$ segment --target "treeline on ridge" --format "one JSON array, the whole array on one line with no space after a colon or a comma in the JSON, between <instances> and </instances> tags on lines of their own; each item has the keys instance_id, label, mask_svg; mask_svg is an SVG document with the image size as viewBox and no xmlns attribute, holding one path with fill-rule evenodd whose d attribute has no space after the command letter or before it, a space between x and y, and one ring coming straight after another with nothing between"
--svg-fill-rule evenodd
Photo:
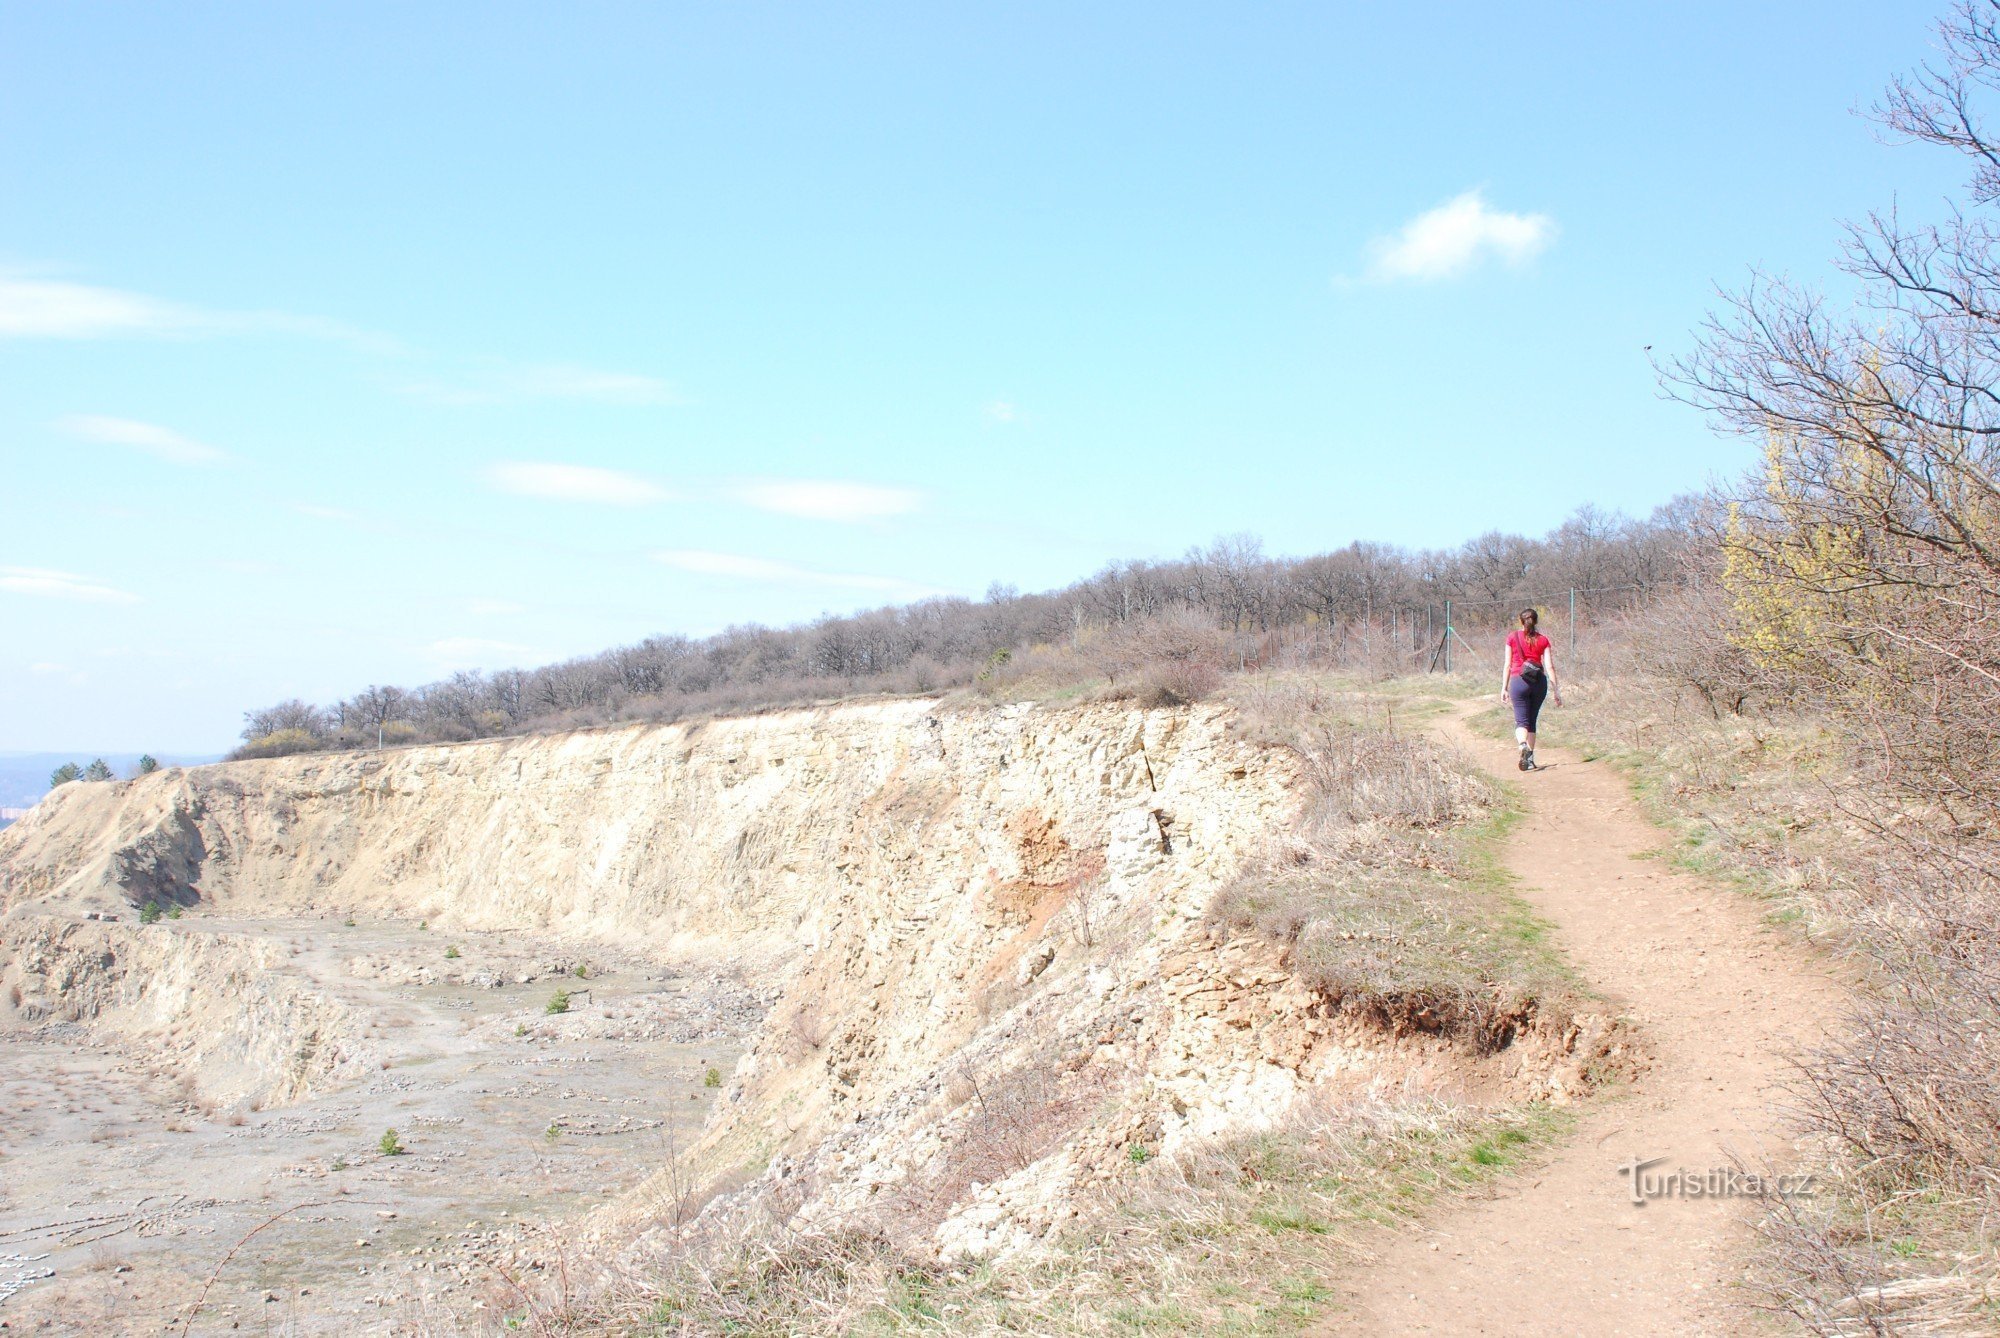
<instances>
[{"instance_id":1,"label":"treeline on ridge","mask_svg":"<svg viewBox=\"0 0 2000 1338\"><path fill-rule=\"evenodd\" d=\"M1444 636L1446 600L1459 630L1498 625L1523 601L1567 599L1574 590L1594 613L1616 610L1677 582L1703 503L1688 497L1639 521L1585 507L1541 539L1491 531L1452 550L1414 551L1365 542L1306 558L1270 558L1254 536L1232 536L1173 561L1123 561L1058 591L1025 594L997 585L983 599L935 598L780 629L746 624L703 639L667 635L537 668L462 673L420 687L374 686L329 706L291 700L248 713L239 757L479 737L792 705L860 693L918 693L978 685L995 694L1095 684L1106 694L1172 702L1200 698L1229 669L1276 662L1329 664L1387 673L1420 665Z\"/></svg>"}]
</instances>

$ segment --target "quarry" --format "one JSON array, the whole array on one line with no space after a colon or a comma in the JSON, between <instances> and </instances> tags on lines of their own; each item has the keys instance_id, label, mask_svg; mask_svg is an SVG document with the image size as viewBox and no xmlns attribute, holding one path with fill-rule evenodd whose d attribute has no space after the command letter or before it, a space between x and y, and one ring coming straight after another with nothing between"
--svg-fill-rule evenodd
<instances>
[{"instance_id":1,"label":"quarry","mask_svg":"<svg viewBox=\"0 0 2000 1338\"><path fill-rule=\"evenodd\" d=\"M1505 1018L1464 1026L1441 997L1348 997L1297 976L1282 942L1211 915L1217 894L1284 846L1308 802L1311 752L1245 736L1233 705L991 704L904 699L456 744L228 763L58 791L0 837L0 1088L13 1115L0 1135L0 1316L16 1332L487 1332L518 1325L557 1287L566 1294L763 1239L870 1229L944 1268L1036 1258L1123 1177L1351 1100L1569 1103L1612 1045L1601 1022L1516 999ZM1379 844L1362 818L1335 835L1362 868Z\"/></svg>"},{"instance_id":2,"label":"quarry","mask_svg":"<svg viewBox=\"0 0 2000 1338\"><path fill-rule=\"evenodd\" d=\"M1929 6L1569 6L1532 24L1496 6L979 7L29 5L0 8L0 458L0 1338L1045 1338L1994 1336L2000 1321L2000 0Z\"/></svg>"}]
</instances>

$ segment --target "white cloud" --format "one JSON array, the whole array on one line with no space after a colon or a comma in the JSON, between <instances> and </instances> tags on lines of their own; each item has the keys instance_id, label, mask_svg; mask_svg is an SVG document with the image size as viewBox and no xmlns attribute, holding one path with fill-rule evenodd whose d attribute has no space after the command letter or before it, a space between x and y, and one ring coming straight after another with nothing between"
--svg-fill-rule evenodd
<instances>
[{"instance_id":1,"label":"white cloud","mask_svg":"<svg viewBox=\"0 0 2000 1338\"><path fill-rule=\"evenodd\" d=\"M122 290L55 279L0 273L0 338L84 339L129 336L153 337L277 332L338 342L379 353L406 352L399 340L323 318L278 312L228 312L197 309Z\"/></svg>"},{"instance_id":2,"label":"white cloud","mask_svg":"<svg viewBox=\"0 0 2000 1338\"><path fill-rule=\"evenodd\" d=\"M128 334L156 334L182 331L200 323L199 315L134 293L62 281L0 275L0 337L89 338Z\"/></svg>"},{"instance_id":3,"label":"white cloud","mask_svg":"<svg viewBox=\"0 0 2000 1338\"><path fill-rule=\"evenodd\" d=\"M569 364L544 364L476 371L458 380L416 382L403 387L407 393L442 404L461 405L503 404L538 399L568 399L635 405L674 405L686 402L668 381L649 375L604 370Z\"/></svg>"},{"instance_id":4,"label":"white cloud","mask_svg":"<svg viewBox=\"0 0 2000 1338\"><path fill-rule=\"evenodd\" d=\"M81 440L131 447L171 463L184 466L207 466L221 463L227 457L219 449L162 426L141 421L101 415L74 415L58 420L57 428Z\"/></svg>"},{"instance_id":5,"label":"white cloud","mask_svg":"<svg viewBox=\"0 0 2000 1338\"><path fill-rule=\"evenodd\" d=\"M622 506L638 506L673 500L673 492L634 474L594 467L540 462L509 462L494 466L486 472L489 483L502 491L524 496Z\"/></svg>"},{"instance_id":6,"label":"white cloud","mask_svg":"<svg viewBox=\"0 0 2000 1338\"><path fill-rule=\"evenodd\" d=\"M703 550L677 549L654 552L654 559L676 569L696 574L771 584L805 585L886 592L910 596L934 592L898 578L821 571L782 561Z\"/></svg>"},{"instance_id":7,"label":"white cloud","mask_svg":"<svg viewBox=\"0 0 2000 1338\"><path fill-rule=\"evenodd\" d=\"M833 481L772 479L747 482L726 489L730 496L757 509L805 518L852 522L874 520L915 511L922 505L923 494L912 489Z\"/></svg>"},{"instance_id":8,"label":"white cloud","mask_svg":"<svg viewBox=\"0 0 2000 1338\"><path fill-rule=\"evenodd\" d=\"M87 602L112 603L137 602L138 596L110 585L96 578L48 569L0 566L0 590L16 593Z\"/></svg>"},{"instance_id":9,"label":"white cloud","mask_svg":"<svg viewBox=\"0 0 2000 1338\"><path fill-rule=\"evenodd\" d=\"M544 651L534 647L503 641L463 637L453 637L433 641L424 652L431 663L443 670L480 669L518 666L547 660L553 657Z\"/></svg>"},{"instance_id":10,"label":"white cloud","mask_svg":"<svg viewBox=\"0 0 2000 1338\"><path fill-rule=\"evenodd\" d=\"M263 311L259 312L215 312L203 314L202 330L217 334L274 333L293 335L344 344L368 353L392 356L406 356L413 351L399 337L357 327L331 319L280 312Z\"/></svg>"},{"instance_id":11,"label":"white cloud","mask_svg":"<svg viewBox=\"0 0 2000 1338\"><path fill-rule=\"evenodd\" d=\"M1545 248L1556 234L1555 222L1548 215L1510 213L1490 208L1481 192L1474 189L1412 219L1396 235L1376 240L1367 279L1386 282L1404 279L1433 280L1459 275L1485 259L1496 257L1509 264L1520 264Z\"/></svg>"},{"instance_id":12,"label":"white cloud","mask_svg":"<svg viewBox=\"0 0 2000 1338\"><path fill-rule=\"evenodd\" d=\"M1009 401L995 400L985 405L982 410L983 416L990 422L1001 424L1011 423L1017 421L1019 414L1017 406Z\"/></svg>"}]
</instances>

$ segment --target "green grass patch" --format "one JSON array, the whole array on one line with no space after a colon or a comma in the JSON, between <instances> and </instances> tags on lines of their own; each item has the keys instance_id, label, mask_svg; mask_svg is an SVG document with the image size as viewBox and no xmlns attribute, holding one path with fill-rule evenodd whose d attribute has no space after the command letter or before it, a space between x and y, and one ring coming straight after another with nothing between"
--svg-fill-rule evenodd
<instances>
[{"instance_id":1,"label":"green grass patch","mask_svg":"<svg viewBox=\"0 0 2000 1338\"><path fill-rule=\"evenodd\" d=\"M1270 1232L1302 1231L1314 1234L1325 1234L1331 1229L1328 1223L1295 1206L1289 1205L1263 1206L1253 1210L1250 1221Z\"/></svg>"}]
</instances>

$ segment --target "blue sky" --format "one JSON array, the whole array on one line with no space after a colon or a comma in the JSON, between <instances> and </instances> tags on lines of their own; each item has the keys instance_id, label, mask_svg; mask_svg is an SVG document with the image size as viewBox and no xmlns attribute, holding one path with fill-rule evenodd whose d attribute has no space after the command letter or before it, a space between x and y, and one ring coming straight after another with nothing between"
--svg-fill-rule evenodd
<instances>
[{"instance_id":1,"label":"blue sky","mask_svg":"<svg viewBox=\"0 0 2000 1338\"><path fill-rule=\"evenodd\" d=\"M1853 110L1928 51L1936 6L1899 3L1612 5L53 5L4 0L0 30L0 749L211 751L230 745L246 707L579 653L660 631L699 633L1007 582L1034 589L1247 529L1284 554L1368 539L1441 546L1493 527L1541 531L1584 502L1637 512L1747 463L1749 451L1659 397L1643 346L1670 353L1749 264L1820 278L1847 218L1893 197L1926 211L1956 182L1956 164L1880 142Z\"/></svg>"}]
</instances>

